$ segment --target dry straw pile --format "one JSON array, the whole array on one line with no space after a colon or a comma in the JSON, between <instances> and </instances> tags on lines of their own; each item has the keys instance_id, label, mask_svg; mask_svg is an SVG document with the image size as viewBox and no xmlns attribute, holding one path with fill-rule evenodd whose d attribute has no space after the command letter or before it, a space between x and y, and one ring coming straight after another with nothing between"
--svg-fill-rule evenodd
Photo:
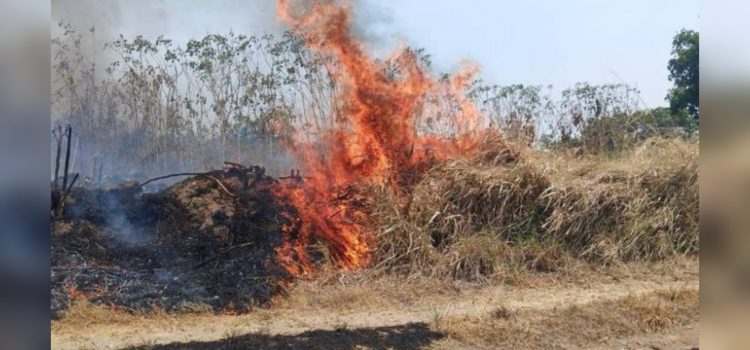
<instances>
[{"instance_id":1,"label":"dry straw pile","mask_svg":"<svg viewBox=\"0 0 750 350\"><path fill-rule=\"evenodd\" d=\"M554 271L573 259L602 264L633 260L658 260L681 254L695 254L698 250L698 191L697 176L698 142L678 139L650 139L632 150L616 156L590 156L583 158L563 152L544 152L509 143L497 137L488 139L479 155L471 159L454 160L433 168L415 187L410 201L406 206L382 191L371 210L379 236L373 264L374 269L478 281L511 269Z\"/></svg>"}]
</instances>

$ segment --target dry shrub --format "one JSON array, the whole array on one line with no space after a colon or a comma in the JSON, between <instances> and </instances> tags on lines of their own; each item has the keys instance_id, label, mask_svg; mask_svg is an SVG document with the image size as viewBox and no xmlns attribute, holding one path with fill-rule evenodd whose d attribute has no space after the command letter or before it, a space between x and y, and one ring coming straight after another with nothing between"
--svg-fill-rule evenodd
<instances>
[{"instance_id":1,"label":"dry shrub","mask_svg":"<svg viewBox=\"0 0 750 350\"><path fill-rule=\"evenodd\" d=\"M404 205L384 191L374 205L372 217L379 235L374 255L373 267L409 273L418 273L468 280L480 280L508 269L522 268L541 271L557 271L573 256L596 264L630 260L658 260L681 254L693 254L698 252L698 225L697 142L674 139L649 139L631 152L608 158L580 158L562 153L537 151L498 139L490 139L476 157L449 161L433 168L415 185L409 204Z\"/></svg>"},{"instance_id":2,"label":"dry shrub","mask_svg":"<svg viewBox=\"0 0 750 350\"><path fill-rule=\"evenodd\" d=\"M639 186L646 194L643 205L637 213L642 218L646 218L640 223L648 225L644 231L655 230L659 233L658 237L663 237L671 243L671 248L678 252L697 253L699 244L698 225L699 202L698 187L698 151L697 144L689 145L683 143L671 147L654 146L660 147L664 153L663 157L671 162L653 170L641 169ZM658 258L667 256L673 251L666 250L640 252L652 255Z\"/></svg>"},{"instance_id":3,"label":"dry shrub","mask_svg":"<svg viewBox=\"0 0 750 350\"><path fill-rule=\"evenodd\" d=\"M552 210L544 226L544 231L562 242L578 255L590 260L601 262L612 262L618 260L657 260L680 254L692 254L698 252L698 223L697 144L678 140L652 139L640 146L632 153L614 159L594 160L582 165L568 165L553 181L554 185L545 195L544 201Z\"/></svg>"},{"instance_id":4,"label":"dry shrub","mask_svg":"<svg viewBox=\"0 0 750 350\"><path fill-rule=\"evenodd\" d=\"M444 251L434 268L434 272L441 276L449 276L455 279L459 279L475 281L479 281L496 273L508 254L509 249L507 244L496 237L489 235L477 235L471 236L460 237L450 248Z\"/></svg>"},{"instance_id":5,"label":"dry shrub","mask_svg":"<svg viewBox=\"0 0 750 350\"><path fill-rule=\"evenodd\" d=\"M386 189L374 189L377 200L373 201L370 216L374 224L373 231L378 233L376 238L377 246L374 250L372 260L373 270L380 270L403 273L408 275L425 272L429 266L433 266L438 258L431 239L424 229L407 217L399 200Z\"/></svg>"},{"instance_id":6,"label":"dry shrub","mask_svg":"<svg viewBox=\"0 0 750 350\"><path fill-rule=\"evenodd\" d=\"M435 245L439 248L444 248L456 242L457 238L485 231L494 232L500 239L515 240L524 240L536 225L541 213L535 202L550 184L543 170L531 163L520 146L504 142L502 139L489 139L478 156L472 159L458 159L432 169L414 189L410 217L415 223L428 230Z\"/></svg>"},{"instance_id":7,"label":"dry shrub","mask_svg":"<svg viewBox=\"0 0 750 350\"><path fill-rule=\"evenodd\" d=\"M523 149L507 143L495 135L489 134L481 151L474 159L457 159L431 169L416 185L406 209L397 199L383 191L374 205L372 216L379 227L378 245L375 251L373 266L395 271L467 280L482 280L500 271L500 267L515 256L509 251L509 241L527 241L533 229L539 227L540 209L534 202L549 185L548 180L531 164L523 161Z\"/></svg>"},{"instance_id":8,"label":"dry shrub","mask_svg":"<svg viewBox=\"0 0 750 350\"><path fill-rule=\"evenodd\" d=\"M413 219L428 230L436 244L441 247L454 243L457 237L466 236L485 229L498 232L502 237L515 240L523 239L536 227L543 209L536 204L536 199L549 187L549 181L538 169L527 163L520 163L498 166L486 166L481 163L474 163L463 160L458 160L432 170L423 182L418 185L414 192Z\"/></svg>"},{"instance_id":9,"label":"dry shrub","mask_svg":"<svg viewBox=\"0 0 750 350\"><path fill-rule=\"evenodd\" d=\"M611 250L613 242L611 238L613 231L621 228L621 216L627 203L627 191L619 190L612 186L592 186L578 185L574 187L552 187L540 200L552 208L543 226L544 231L562 242L568 247L573 247L583 255L604 258L614 258L618 253Z\"/></svg>"}]
</instances>

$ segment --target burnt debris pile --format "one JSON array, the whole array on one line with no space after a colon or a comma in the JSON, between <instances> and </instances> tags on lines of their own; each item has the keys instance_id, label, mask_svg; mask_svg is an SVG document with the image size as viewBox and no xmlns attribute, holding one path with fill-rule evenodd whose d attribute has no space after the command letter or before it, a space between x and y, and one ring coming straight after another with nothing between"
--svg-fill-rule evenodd
<instances>
[{"instance_id":1,"label":"burnt debris pile","mask_svg":"<svg viewBox=\"0 0 750 350\"><path fill-rule=\"evenodd\" d=\"M197 174L155 193L145 193L143 184L131 182L108 188L74 187L67 196L63 210L57 214L52 226L52 317L60 318L73 300L80 298L92 303L134 311L163 310L170 312L210 308L219 312L239 312L269 303L272 297L282 292L291 278L275 261L275 251L282 243L280 206L274 199L272 188L276 180L264 174L264 169L258 166L246 167L234 164L219 170Z\"/></svg>"}]
</instances>

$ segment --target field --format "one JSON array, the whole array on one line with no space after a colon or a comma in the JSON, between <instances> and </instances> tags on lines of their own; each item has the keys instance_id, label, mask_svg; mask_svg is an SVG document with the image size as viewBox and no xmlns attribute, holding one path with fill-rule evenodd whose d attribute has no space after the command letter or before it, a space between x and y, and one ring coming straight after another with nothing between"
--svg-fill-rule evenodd
<instances>
[{"instance_id":1,"label":"field","mask_svg":"<svg viewBox=\"0 0 750 350\"><path fill-rule=\"evenodd\" d=\"M287 290L263 307L249 307L238 315L223 308L218 314L207 309L183 310L176 314L158 310L127 312L115 306L95 305L83 298L74 299L62 319L53 322L54 348L183 348L187 349L252 348L337 348L486 348L523 346L529 348L590 348L626 346L632 348L689 348L697 345L698 294L697 229L697 188L696 177L697 145L693 141L650 140L642 146L614 158L588 157L571 161L571 154L547 154L512 165L503 163L489 168L460 162L437 168L416 187L426 186L450 193L470 190L459 198L490 193L486 189L519 182L530 174L546 174L548 188L559 188L565 198L546 199L556 193L545 189L535 191L508 186L498 191L498 196L515 198L511 208L481 208L523 213L501 224L484 222L502 214L455 206L450 225L470 218L482 223L467 231L457 232L454 225L440 231L457 235L440 250L431 244L418 254L411 253L437 220L430 215L409 218L373 215L383 234L410 229L397 237L411 237L413 242L380 240L371 268L348 272L329 267L300 278ZM524 233L539 230L539 237L515 238L507 233L536 208L525 208L544 198L546 203L561 203L586 216L558 217L561 209L547 211L545 223L564 222L557 225L592 228L575 232L592 236L569 241L564 234L541 230L556 225L526 226ZM444 193L439 199L415 197L412 208L417 214L452 197ZM662 238L638 240L656 225L648 220L663 222L674 231L661 232ZM475 184L464 174L460 183L447 170L484 176ZM375 214L394 204L385 196L371 208ZM654 195L653 190L664 188L677 189L688 193L669 192L672 196ZM515 178L508 180L509 171L521 167ZM530 163L546 170L528 172ZM607 210L607 205L634 211ZM655 179L673 183L652 184Z\"/></svg>"},{"instance_id":2,"label":"field","mask_svg":"<svg viewBox=\"0 0 750 350\"><path fill-rule=\"evenodd\" d=\"M256 348L279 349L427 349L520 347L535 349L564 348L690 349L698 344L698 303L697 262L691 259L654 266L631 266L574 277L546 276L527 276L522 286L504 284L475 286L433 281L415 281L404 284L402 280L382 279L371 281L346 280L342 281L307 281L294 288L290 297L269 309L256 310L240 316L206 314L172 315L129 315L89 305L76 305L66 320L53 323L53 347L60 349L235 349Z\"/></svg>"},{"instance_id":3,"label":"field","mask_svg":"<svg viewBox=\"0 0 750 350\"><path fill-rule=\"evenodd\" d=\"M656 272L651 269L594 278L601 281L553 281L546 277L527 281L527 286L446 287L416 282L406 285L398 281L389 280L323 287L305 283L295 289L291 298L267 310L258 310L242 316L230 316L197 314L176 316L166 315L136 316L118 314L88 306L77 306L72 320L53 324L53 345L60 349L92 349L111 348L144 349L234 349L257 348L282 349L415 349L419 348L434 349L468 348L487 349L509 346L537 349L562 348L630 348L688 349L698 345L697 287L696 262L683 262Z\"/></svg>"},{"instance_id":4,"label":"field","mask_svg":"<svg viewBox=\"0 0 750 350\"><path fill-rule=\"evenodd\" d=\"M638 110L635 90L623 85L576 85L555 102L538 87L482 85L477 64L466 63L451 74L436 74L423 50L405 47L385 59L373 58L351 30L352 8L338 1L305 3L278 0L277 18L291 29L282 36L209 35L176 48L169 39L120 38L105 46L119 55L102 80L80 45L82 38L66 25L53 59L53 108L69 119L53 130L51 313L53 349L493 349L497 348L562 349L688 349L697 347L699 314L698 136L691 116L662 109Z\"/></svg>"}]
</instances>

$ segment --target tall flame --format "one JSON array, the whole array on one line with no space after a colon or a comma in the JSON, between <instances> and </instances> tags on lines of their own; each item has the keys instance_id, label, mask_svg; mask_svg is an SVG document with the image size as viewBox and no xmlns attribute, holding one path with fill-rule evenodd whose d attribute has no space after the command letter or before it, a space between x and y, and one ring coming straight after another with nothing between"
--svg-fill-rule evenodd
<instances>
[{"instance_id":1,"label":"tall flame","mask_svg":"<svg viewBox=\"0 0 750 350\"><path fill-rule=\"evenodd\" d=\"M463 92L478 69L471 65L447 81L441 81L424 72L414 52L406 49L394 57L402 72L397 79L386 75L384 64L368 57L362 44L350 34L351 9L348 5L330 1L314 1L296 14L289 0L277 0L278 16L303 38L311 49L332 57L336 64L330 68L332 78L341 88L335 98L342 102L342 115L344 121L334 126L312 144L300 141L290 149L298 158L305 177L303 182L291 181L278 185L277 195L297 210L285 213L288 224L283 227L286 243L277 250L279 262L292 274L305 274L313 271L306 249L310 239L317 239L326 245L334 261L343 268L352 269L366 265L370 258L373 235L366 233L361 223L367 218L357 201L357 185L376 184L390 187L397 192L403 184L405 175L428 159L441 159L459 152L465 152L469 144L465 142L473 127L480 123L480 117L472 104L463 98ZM416 117L424 111L426 99L445 88L458 103L460 114L456 118L453 139L417 133Z\"/></svg>"}]
</instances>

